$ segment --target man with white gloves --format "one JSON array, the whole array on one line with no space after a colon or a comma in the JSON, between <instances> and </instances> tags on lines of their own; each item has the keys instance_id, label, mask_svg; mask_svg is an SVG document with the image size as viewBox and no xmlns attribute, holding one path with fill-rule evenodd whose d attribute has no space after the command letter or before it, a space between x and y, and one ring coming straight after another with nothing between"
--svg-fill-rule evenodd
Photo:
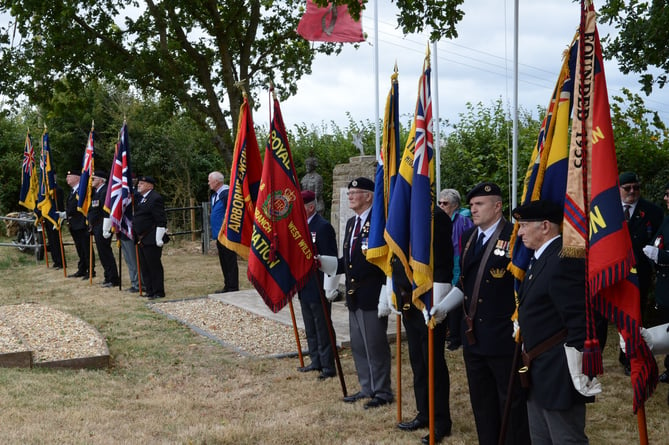
<instances>
[{"instance_id":1,"label":"man with white gloves","mask_svg":"<svg viewBox=\"0 0 669 445\"><path fill-rule=\"evenodd\" d=\"M413 420L398 423L398 428L406 432L429 427L429 370L428 325L424 313L414 305L412 295L412 283L408 280L403 263L394 255L391 260L392 272L392 285L399 308L402 312L402 319L406 334L409 357L413 375L413 387L417 413ZM450 390L450 377L444 353L445 348L447 323L440 323L433 327L434 406L434 443L440 443L444 437L450 436L452 427L449 398ZM433 277L434 283L433 300L435 304L450 290L453 273L453 245L451 237L452 223L450 218L440 207L434 207L433 225L429 220L425 221L425 230L429 232L431 224L433 228L433 250L434 266ZM422 443L426 444L430 443L429 434L422 437Z\"/></svg>"},{"instance_id":2,"label":"man with white gloves","mask_svg":"<svg viewBox=\"0 0 669 445\"><path fill-rule=\"evenodd\" d=\"M299 296L311 364L297 369L301 372L319 371L319 379L324 380L335 376L334 346L330 336L331 316L331 301L323 302L324 290L331 286L325 286L324 274L320 271L311 275L307 283L299 292ZM301 194L305 209L309 229L316 254L320 257L336 259L338 252L335 231L331 224L316 212L316 196L314 192L309 190L303 190Z\"/></svg>"},{"instance_id":3,"label":"man with white gloves","mask_svg":"<svg viewBox=\"0 0 669 445\"><path fill-rule=\"evenodd\" d=\"M135 204L133 226L135 241L138 245L141 272L146 291L145 296L150 299L165 298L164 281L164 273L161 258L166 231L167 220L163 198L154 188L155 184L155 178L148 176L140 176L137 184L138 200Z\"/></svg>"},{"instance_id":4,"label":"man with white gloves","mask_svg":"<svg viewBox=\"0 0 669 445\"><path fill-rule=\"evenodd\" d=\"M651 245L646 245L643 249L644 254L655 266L656 273L655 296L655 306L652 315L650 325L669 323L669 244L669 217L666 217L659 228ZM665 383L669 383L669 354L664 359L665 370L659 375L659 381ZM669 182L665 186L664 200L668 209L669 207ZM657 354L659 352L655 349L652 351Z\"/></svg>"},{"instance_id":5,"label":"man with white gloves","mask_svg":"<svg viewBox=\"0 0 669 445\"><path fill-rule=\"evenodd\" d=\"M545 200L538 200L518 207L512 212L519 225L518 234L526 248L535 251L519 291L518 318L523 345L524 375L530 377L523 382L528 391L527 407L532 443L559 443L588 444L588 439L585 433L586 410L585 403L595 401L593 396L601 392L601 387L596 378L590 378L582 373L582 351L586 335L585 296L585 259L561 257L562 241L559 228L563 218L563 211L561 205Z\"/></svg>"},{"instance_id":6,"label":"man with white gloves","mask_svg":"<svg viewBox=\"0 0 669 445\"><path fill-rule=\"evenodd\" d=\"M90 232L93 236L97 249L97 253L104 270L104 280L102 287L110 288L119 286L119 276L115 258L111 246L111 222L109 218L109 212L104 208L107 191L107 185L106 183L108 176L107 172L96 168L91 180L92 190L91 204L88 210L88 227Z\"/></svg>"}]
</instances>

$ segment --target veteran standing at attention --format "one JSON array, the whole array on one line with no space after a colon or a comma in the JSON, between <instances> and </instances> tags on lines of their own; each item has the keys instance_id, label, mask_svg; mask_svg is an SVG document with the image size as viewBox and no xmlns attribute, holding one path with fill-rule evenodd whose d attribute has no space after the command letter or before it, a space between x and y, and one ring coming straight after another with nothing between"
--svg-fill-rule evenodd
<instances>
[{"instance_id":1,"label":"veteran standing at attention","mask_svg":"<svg viewBox=\"0 0 669 445\"><path fill-rule=\"evenodd\" d=\"M159 193L154 190L155 180L149 176L140 176L137 186L139 200L135 205L133 225L135 240L139 247L140 268L147 292L145 296L150 299L165 298L164 281L164 273L161 259L167 222L163 198Z\"/></svg>"},{"instance_id":2,"label":"veteran standing at attention","mask_svg":"<svg viewBox=\"0 0 669 445\"><path fill-rule=\"evenodd\" d=\"M385 275L381 269L366 260L365 254L368 240L374 187L374 181L364 177L360 177L348 183L348 193L349 207L357 214L347 221L343 244L343 257L339 259L337 274L345 273L346 289L346 302L349 312L350 344L360 386L360 391L343 399L348 403L353 403L361 399L370 398L364 405L365 409L377 407L391 403L393 399L391 388L391 354L386 332L389 318L378 316L378 305L382 287L386 281Z\"/></svg>"},{"instance_id":3,"label":"veteran standing at attention","mask_svg":"<svg viewBox=\"0 0 669 445\"><path fill-rule=\"evenodd\" d=\"M443 300L432 308L431 312L437 321L444 319L448 312L462 303L464 308L463 330L462 335L463 353L469 388L470 398L480 445L497 445L501 430L503 413L511 375L515 343L512 337L513 331L510 319L515 310L514 289L514 280L507 268L510 261L509 246L513 225L502 217L503 206L500 186L494 183L484 182L475 186L468 194L466 198L470 205L474 227L464 232L461 240L464 245L461 257L461 282ZM514 382L508 424L504 443L511 445L530 444L526 405L519 383ZM514 379L518 375L514 370Z\"/></svg>"},{"instance_id":4,"label":"veteran standing at attention","mask_svg":"<svg viewBox=\"0 0 669 445\"><path fill-rule=\"evenodd\" d=\"M596 378L590 379L582 373L582 352L586 335L585 296L585 261L581 258L561 257L562 241L560 234L563 213L562 207L549 201L537 200L516 208L512 213L519 222L518 235L526 247L534 252L519 291L518 321L523 344L523 386L528 390L527 407L532 444L588 444L588 439L585 433L586 412L585 403L594 401L594 395L602 391Z\"/></svg>"}]
</instances>

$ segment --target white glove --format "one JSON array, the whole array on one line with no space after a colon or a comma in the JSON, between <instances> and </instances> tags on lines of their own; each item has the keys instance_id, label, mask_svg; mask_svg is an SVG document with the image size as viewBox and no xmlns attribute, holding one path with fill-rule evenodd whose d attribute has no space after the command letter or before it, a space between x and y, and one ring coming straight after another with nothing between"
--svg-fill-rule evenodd
<instances>
[{"instance_id":1,"label":"white glove","mask_svg":"<svg viewBox=\"0 0 669 445\"><path fill-rule=\"evenodd\" d=\"M512 338L515 339L516 339L520 330L520 328L518 320L513 320L513 329Z\"/></svg>"},{"instance_id":2,"label":"white glove","mask_svg":"<svg viewBox=\"0 0 669 445\"><path fill-rule=\"evenodd\" d=\"M104 218L103 221L103 230L102 234L105 239L109 239L111 236L111 222L110 218Z\"/></svg>"},{"instance_id":3,"label":"white glove","mask_svg":"<svg viewBox=\"0 0 669 445\"><path fill-rule=\"evenodd\" d=\"M442 322L446 317L448 313L461 304L464 298L464 295L458 287L453 287L443 299L437 304L432 307L430 314L435 319L435 323L438 324Z\"/></svg>"},{"instance_id":4,"label":"white glove","mask_svg":"<svg viewBox=\"0 0 669 445\"><path fill-rule=\"evenodd\" d=\"M387 284L386 284L388 291L386 292L387 302L389 308L391 312L397 315L402 315L402 314L401 310L398 310L394 301L393 302L393 298L394 290L392 284L392 278L388 276L387 280Z\"/></svg>"},{"instance_id":5,"label":"white glove","mask_svg":"<svg viewBox=\"0 0 669 445\"><path fill-rule=\"evenodd\" d=\"M66 219L66 212L62 211L58 212L57 212L59 219L59 220L63 220Z\"/></svg>"},{"instance_id":6,"label":"white glove","mask_svg":"<svg viewBox=\"0 0 669 445\"><path fill-rule=\"evenodd\" d=\"M334 256L320 255L316 257L319 261L319 269L323 272L328 275L335 275L337 270L338 264L338 258Z\"/></svg>"},{"instance_id":7,"label":"white glove","mask_svg":"<svg viewBox=\"0 0 669 445\"><path fill-rule=\"evenodd\" d=\"M336 275L332 276L328 275L324 275L323 286L324 292L327 300L330 301L334 300L338 294L338 286L341 276L342 275Z\"/></svg>"},{"instance_id":8,"label":"white glove","mask_svg":"<svg viewBox=\"0 0 669 445\"><path fill-rule=\"evenodd\" d=\"M392 289L391 278L387 278L387 283L382 286L379 298L377 310L378 312L378 318L388 317L392 311L389 304L389 300L387 295L389 292L392 293ZM390 284L390 286L387 285Z\"/></svg>"},{"instance_id":9,"label":"white glove","mask_svg":"<svg viewBox=\"0 0 669 445\"><path fill-rule=\"evenodd\" d=\"M619 344L620 350L624 353L626 353L626 344L625 340L622 335L623 334L618 333L619 337Z\"/></svg>"},{"instance_id":10,"label":"white glove","mask_svg":"<svg viewBox=\"0 0 669 445\"><path fill-rule=\"evenodd\" d=\"M157 227L156 230L156 246L161 247L163 246L164 242L163 243L163 238L166 232L166 228L162 227Z\"/></svg>"},{"instance_id":11,"label":"white glove","mask_svg":"<svg viewBox=\"0 0 669 445\"><path fill-rule=\"evenodd\" d=\"M582 373L582 359L583 353L572 347L565 345L564 346L569 370L574 388L581 394L587 397L596 395L601 393L601 385L595 376L591 379Z\"/></svg>"},{"instance_id":12,"label":"white glove","mask_svg":"<svg viewBox=\"0 0 669 445\"><path fill-rule=\"evenodd\" d=\"M447 294L451 291L452 287L452 283L447 283L433 282L433 307L439 304Z\"/></svg>"},{"instance_id":13,"label":"white glove","mask_svg":"<svg viewBox=\"0 0 669 445\"><path fill-rule=\"evenodd\" d=\"M661 325L649 329L641 328L641 335L648 346L652 350L654 354L669 354L669 323Z\"/></svg>"},{"instance_id":14,"label":"white glove","mask_svg":"<svg viewBox=\"0 0 669 445\"><path fill-rule=\"evenodd\" d=\"M651 245L646 245L642 250L645 255L654 262L658 264L658 258L659 248Z\"/></svg>"}]
</instances>

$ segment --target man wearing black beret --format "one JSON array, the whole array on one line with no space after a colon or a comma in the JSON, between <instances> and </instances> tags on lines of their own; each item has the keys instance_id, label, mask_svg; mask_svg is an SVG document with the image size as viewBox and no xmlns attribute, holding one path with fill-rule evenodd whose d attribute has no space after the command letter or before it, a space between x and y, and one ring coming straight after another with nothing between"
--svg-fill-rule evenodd
<instances>
[{"instance_id":1,"label":"man wearing black beret","mask_svg":"<svg viewBox=\"0 0 669 445\"><path fill-rule=\"evenodd\" d=\"M72 189L66 200L66 217L72 238L79 258L77 271L67 276L70 278L77 278L88 279L89 275L90 253L89 245L90 239L87 233L87 219L78 209L78 202L79 198L78 191L80 180L80 172L76 170L67 171L66 182ZM95 276L94 267L94 261L92 275Z\"/></svg>"},{"instance_id":2,"label":"man wearing black beret","mask_svg":"<svg viewBox=\"0 0 669 445\"><path fill-rule=\"evenodd\" d=\"M532 443L573 443L588 444L588 439L585 433L586 403L594 401L594 396L602 391L596 378L590 379L582 373L582 352L586 334L585 299L585 261L581 258L561 257L562 241L561 235L562 209L560 205L546 200L536 200L514 209L513 215L519 222L518 236L526 247L534 252L519 291L518 322L523 344L523 376L523 386L528 390L527 407Z\"/></svg>"},{"instance_id":3,"label":"man wearing black beret","mask_svg":"<svg viewBox=\"0 0 669 445\"><path fill-rule=\"evenodd\" d=\"M449 311L462 304L464 314L462 326L463 354L467 376L471 403L476 425L479 445L498 445L504 407L506 402L515 346L512 336L513 330L510 320L515 310L514 289L514 279L507 267L510 261L509 248L513 225L504 219L502 213L503 206L500 186L491 182L478 183L467 195L466 199L470 206L474 227L464 232L461 239L462 251L460 256L461 268L461 278L457 286L431 309L431 313L438 322L444 319ZM511 398L508 425L503 443L517 445L530 444L526 404L519 385L515 381Z\"/></svg>"},{"instance_id":4,"label":"man wearing black beret","mask_svg":"<svg viewBox=\"0 0 669 445\"><path fill-rule=\"evenodd\" d=\"M100 261L104 269L104 278L103 287L114 287L119 285L119 277L115 259L111 246L111 223L109 217L109 213L104 207L107 191L107 184L108 172L96 169L92 177L92 193L91 202L88 213L89 232L93 234Z\"/></svg>"}]
</instances>

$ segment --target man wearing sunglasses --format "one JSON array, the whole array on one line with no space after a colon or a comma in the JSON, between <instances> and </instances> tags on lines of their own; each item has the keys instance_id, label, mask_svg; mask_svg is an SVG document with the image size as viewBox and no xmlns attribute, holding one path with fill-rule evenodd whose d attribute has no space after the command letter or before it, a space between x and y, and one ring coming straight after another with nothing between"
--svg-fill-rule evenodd
<instances>
[{"instance_id":1,"label":"man wearing sunglasses","mask_svg":"<svg viewBox=\"0 0 669 445\"><path fill-rule=\"evenodd\" d=\"M648 294L651 290L653 270L651 262L643 253L644 246L651 244L663 220L663 212L661 208L651 202L641 198L641 191L640 180L637 174L633 172L624 172L619 175L619 188L621 201L632 243L634 255L637 263L636 267L639 283L641 310L644 326L648 325L647 321ZM621 351L618 358L625 370L626 375L629 375L630 369L629 360Z\"/></svg>"}]
</instances>

